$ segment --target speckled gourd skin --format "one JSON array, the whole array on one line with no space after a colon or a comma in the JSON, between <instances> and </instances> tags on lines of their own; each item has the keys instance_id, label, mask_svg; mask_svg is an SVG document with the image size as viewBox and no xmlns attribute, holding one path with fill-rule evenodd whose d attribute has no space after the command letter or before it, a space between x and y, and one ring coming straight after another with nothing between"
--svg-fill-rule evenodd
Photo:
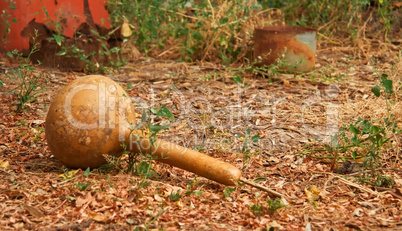
<instances>
[{"instance_id":1,"label":"speckled gourd skin","mask_svg":"<svg viewBox=\"0 0 402 231\"><path fill-rule=\"evenodd\" d=\"M66 166L72 168L95 168L107 162L102 154L107 154L115 156L119 156L123 153L122 143L127 135L131 123L135 124L135 114L134 109L128 98L128 94L115 82L107 77L93 75L79 78L73 81L59 92L52 101L47 115L45 132L48 145L53 155L62 163ZM128 100L123 103L119 102L125 99Z\"/></svg>"}]
</instances>

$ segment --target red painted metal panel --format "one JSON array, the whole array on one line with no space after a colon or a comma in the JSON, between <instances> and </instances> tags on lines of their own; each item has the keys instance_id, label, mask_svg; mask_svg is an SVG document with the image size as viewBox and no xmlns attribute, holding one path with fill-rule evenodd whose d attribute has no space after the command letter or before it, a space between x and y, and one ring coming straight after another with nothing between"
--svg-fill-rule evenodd
<instances>
[{"instance_id":1,"label":"red painted metal panel","mask_svg":"<svg viewBox=\"0 0 402 231\"><path fill-rule=\"evenodd\" d=\"M64 36L71 37L80 24L86 21L86 17L84 14L84 0L14 0L16 8L11 10L10 5L10 1L0 0L0 14L9 14L7 20L11 23L9 35L6 32L6 28L3 18L0 27L0 37L6 37L5 41L0 41L0 46L2 51L17 49L20 50L24 50L29 49L28 39L21 36L21 32L28 23L33 19L39 23L43 23L52 30L56 30L56 22L60 22L62 32ZM88 0L89 8L95 23L101 25L106 28L110 28L109 14L108 13L104 6L107 0ZM17 22L13 22L12 19L16 19Z\"/></svg>"}]
</instances>

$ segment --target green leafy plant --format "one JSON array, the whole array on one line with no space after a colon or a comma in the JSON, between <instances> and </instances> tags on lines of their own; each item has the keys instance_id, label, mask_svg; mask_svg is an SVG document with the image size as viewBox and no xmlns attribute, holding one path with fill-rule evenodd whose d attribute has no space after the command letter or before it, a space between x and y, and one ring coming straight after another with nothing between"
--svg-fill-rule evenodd
<instances>
[{"instance_id":1,"label":"green leafy plant","mask_svg":"<svg viewBox=\"0 0 402 231\"><path fill-rule=\"evenodd\" d=\"M192 186L197 184L199 182L196 180L194 180L192 181L186 185L187 191L184 193L188 196L192 194L197 194L195 195L199 196L201 195L203 191L198 190L194 190L193 191Z\"/></svg>"},{"instance_id":2,"label":"green leafy plant","mask_svg":"<svg viewBox=\"0 0 402 231\"><path fill-rule=\"evenodd\" d=\"M204 149L205 148L201 145L200 145L195 148L197 151L202 152Z\"/></svg>"},{"instance_id":3,"label":"green leafy plant","mask_svg":"<svg viewBox=\"0 0 402 231\"><path fill-rule=\"evenodd\" d=\"M158 157L156 157L149 154L135 153L137 152L128 149L127 144L123 141L122 146L124 150L123 155L119 157L107 156L108 164L101 166L101 169L106 169L117 168L120 172L124 172L143 177L138 184L138 188L145 188L152 182L147 180L148 178L157 177L158 175L152 167L152 161ZM173 122L174 116L166 106L162 106L159 110L152 109L148 111L144 109L141 120L141 123L132 126L130 135L132 139L133 145L140 145L141 140L149 140L149 144L151 147L155 147L155 142L157 139L157 134L162 130L167 129L171 125L162 125L151 123L150 113L154 112L155 116L166 118Z\"/></svg>"},{"instance_id":4,"label":"green leafy plant","mask_svg":"<svg viewBox=\"0 0 402 231\"><path fill-rule=\"evenodd\" d=\"M383 153L390 147L390 138L393 134L402 132L397 127L397 123L394 115L390 113L390 104L395 103L388 98L393 92L393 83L386 74L382 74L381 77L380 84L375 86L371 90L375 96L379 97L383 94L386 102L387 114L385 118L375 119L362 119L359 117L356 122L348 125L343 125L339 131L332 137L332 141L328 144L324 144L324 149L312 149L313 153L323 151L331 153L327 158L333 158L333 166L336 166L338 160L344 161L348 159L353 159L358 161L362 161L362 172L358 179L362 182L377 186L392 186L393 182L392 178L384 176L380 171L375 171L382 166Z\"/></svg>"},{"instance_id":5,"label":"green leafy plant","mask_svg":"<svg viewBox=\"0 0 402 231\"><path fill-rule=\"evenodd\" d=\"M283 204L279 198L274 199L276 200L267 199L266 201L268 205L266 207L262 204L258 203L256 204L252 204L249 208L249 209L254 215L258 216L262 215L267 212L272 215L279 209L287 206Z\"/></svg>"},{"instance_id":6,"label":"green leafy plant","mask_svg":"<svg viewBox=\"0 0 402 231\"><path fill-rule=\"evenodd\" d=\"M226 187L224 188L223 197L226 198L227 198L231 196L231 192L232 193L237 189L235 188Z\"/></svg>"},{"instance_id":7,"label":"green leafy plant","mask_svg":"<svg viewBox=\"0 0 402 231\"><path fill-rule=\"evenodd\" d=\"M308 73L304 75L310 77L310 81L313 83L319 82L323 82L327 84L330 84L337 81L343 80L347 77L347 73L339 73L338 75L334 75L335 72L336 74L336 68L330 64L326 65L325 65L320 68L315 69L309 73Z\"/></svg>"},{"instance_id":8,"label":"green leafy plant","mask_svg":"<svg viewBox=\"0 0 402 231\"><path fill-rule=\"evenodd\" d=\"M262 205L257 203L258 204L252 204L249 208L249 209L254 215L258 216L262 214L263 214L263 210L264 210Z\"/></svg>"},{"instance_id":9,"label":"green leafy plant","mask_svg":"<svg viewBox=\"0 0 402 231\"><path fill-rule=\"evenodd\" d=\"M14 15L10 12L17 9L15 0L8 0L8 6L1 10L3 11L0 14L0 24L4 30L4 32L2 38L1 38L3 43L6 44L7 44L9 35L12 27L12 23L17 23L17 19L12 17ZM0 82L1 84L1 80Z\"/></svg>"},{"instance_id":10,"label":"green leafy plant","mask_svg":"<svg viewBox=\"0 0 402 231\"><path fill-rule=\"evenodd\" d=\"M180 194L180 189L176 192L171 191L173 192L171 192L169 197L170 199L170 201L175 202L179 201L180 200L182 196Z\"/></svg>"},{"instance_id":11,"label":"green leafy plant","mask_svg":"<svg viewBox=\"0 0 402 231\"><path fill-rule=\"evenodd\" d=\"M390 113L389 103L394 104L394 102L388 100L388 96L393 93L393 81L388 79L388 75L386 74L382 74L381 77L380 86L377 85L372 88L371 90L377 98L381 96L381 89L382 87L385 95L386 103L386 104L388 115L389 118L390 116L389 111Z\"/></svg>"},{"instance_id":12,"label":"green leafy plant","mask_svg":"<svg viewBox=\"0 0 402 231\"><path fill-rule=\"evenodd\" d=\"M84 177L86 177L86 178L90 175L91 171L89 167L84 171Z\"/></svg>"},{"instance_id":13,"label":"green leafy plant","mask_svg":"<svg viewBox=\"0 0 402 231\"><path fill-rule=\"evenodd\" d=\"M237 74L233 76L233 81L240 85L248 87L246 86L250 86L249 85L248 83L244 83L244 78L242 78L239 74L238 76Z\"/></svg>"},{"instance_id":14,"label":"green leafy plant","mask_svg":"<svg viewBox=\"0 0 402 231\"><path fill-rule=\"evenodd\" d=\"M138 175L143 176L143 177L148 178L157 176L157 175L152 169L152 164L150 162L146 161L140 161L137 165L135 169L135 173Z\"/></svg>"},{"instance_id":15,"label":"green leafy plant","mask_svg":"<svg viewBox=\"0 0 402 231\"><path fill-rule=\"evenodd\" d=\"M137 188L145 188L149 186L152 182L150 181L148 181L144 179L145 180L141 180L139 183Z\"/></svg>"},{"instance_id":16,"label":"green leafy plant","mask_svg":"<svg viewBox=\"0 0 402 231\"><path fill-rule=\"evenodd\" d=\"M242 147L241 149L236 149L236 151L243 154L243 167L244 167L250 158L251 149L250 148L250 143L257 143L260 137L258 134L256 135L251 136L251 129L246 129L244 133L244 137L237 135L234 136L243 142Z\"/></svg>"},{"instance_id":17,"label":"green leafy plant","mask_svg":"<svg viewBox=\"0 0 402 231\"><path fill-rule=\"evenodd\" d=\"M248 87L249 85L246 81L245 76L262 76L268 79L269 83L273 81L273 79L278 79L281 75L281 73L292 73L295 77L298 73L291 70L299 67L300 63L290 64L286 58L286 48L282 53L278 54L278 56L275 60L275 62L269 65L263 65L262 62L265 57L257 57L253 60L245 59L245 63L237 67L232 67L228 66L218 71L209 72L202 77L203 80L207 80L216 79L219 77L223 77L227 75L232 76L233 81L240 85L242 87Z\"/></svg>"},{"instance_id":18,"label":"green leafy plant","mask_svg":"<svg viewBox=\"0 0 402 231\"><path fill-rule=\"evenodd\" d=\"M35 39L38 35L36 30L33 38L34 44L29 53L27 57L23 57L22 53L17 50L7 52L7 55L12 58L16 58L19 63L17 68L11 69L11 73L6 74L8 78L14 81L17 86L9 92L15 93L19 101L17 105L17 113L25 109L26 104L37 101L36 96L45 89L47 82L45 78L43 73L37 74L35 72L35 66L31 64L29 59L31 55L39 50L38 45L35 41Z\"/></svg>"},{"instance_id":19,"label":"green leafy plant","mask_svg":"<svg viewBox=\"0 0 402 231\"><path fill-rule=\"evenodd\" d=\"M277 198L273 201L269 199L267 199L268 206L268 210L269 214L274 214L277 210L281 208L286 207L286 205L284 204L282 204L281 200L278 198Z\"/></svg>"},{"instance_id":20,"label":"green leafy plant","mask_svg":"<svg viewBox=\"0 0 402 231\"><path fill-rule=\"evenodd\" d=\"M142 130L143 132L142 136L148 136L146 137L141 137L137 134L134 135L134 142L140 142L144 138L149 140L152 147L155 147L155 142L157 139L157 135L161 130L165 130L171 126L169 124L165 125L153 124L148 117L147 113L144 109L141 120L141 124L135 127L134 130L139 130L145 126L146 130ZM155 176L156 174L152 169L151 161L156 158L151 155L147 153L146 157L147 161L140 161L136 167L136 173L141 175L147 177ZM158 110L151 109L150 111L155 113L159 117L169 118L167 119L173 120L174 116L166 106L163 106ZM133 167L137 161L138 155L139 154L130 152L128 155L128 170L130 171Z\"/></svg>"},{"instance_id":21,"label":"green leafy plant","mask_svg":"<svg viewBox=\"0 0 402 231\"><path fill-rule=\"evenodd\" d=\"M78 40L73 43L71 42L66 42L67 40L64 36L55 34L47 40L53 40L59 45L61 50L55 54L69 58L74 58L84 62L85 66L85 70L88 72L98 72L103 73L108 72L112 69L117 69L120 67L124 66L127 62L125 58L121 56L121 48L117 46L111 47L107 44L109 37L107 36L102 36L95 30L91 30L92 36L88 41L88 46L86 47L78 42L81 41L77 38L72 38ZM89 50L88 47L93 47L93 50Z\"/></svg>"},{"instance_id":22,"label":"green leafy plant","mask_svg":"<svg viewBox=\"0 0 402 231\"><path fill-rule=\"evenodd\" d=\"M90 183L77 182L76 185L77 189L79 189L80 191L84 191L93 183L89 182Z\"/></svg>"},{"instance_id":23,"label":"green leafy plant","mask_svg":"<svg viewBox=\"0 0 402 231\"><path fill-rule=\"evenodd\" d=\"M385 39L387 39L389 30L391 29L393 19L394 20L396 20L396 17L393 16L392 3L392 1L386 0L379 0L378 3L377 15L379 16L381 20L379 20L383 23L384 27L383 30Z\"/></svg>"},{"instance_id":24,"label":"green leafy plant","mask_svg":"<svg viewBox=\"0 0 402 231\"><path fill-rule=\"evenodd\" d=\"M135 44L141 52L147 55L167 55L174 59L180 59L186 61L198 60L215 61L218 57L225 64L244 59L250 51L249 46L251 35L255 25L265 25L267 22L261 7L257 0L247 1L248 0L225 1L214 3L208 0L192 1L173 0L162 3L158 0L142 1L110 0L107 6L112 24L116 27L120 26L125 22L130 22L135 29L132 36L135 40Z\"/></svg>"},{"instance_id":25,"label":"green leafy plant","mask_svg":"<svg viewBox=\"0 0 402 231\"><path fill-rule=\"evenodd\" d=\"M361 14L369 9L374 9L384 27L383 31L386 37L393 20L399 20L393 16L392 1L386 0L382 1L356 0L346 1L340 0L332 1L328 0L320 1L308 0L302 1L292 0L278 1L260 0L259 2L265 7L273 7L282 9L284 13L286 21L293 25L306 27L307 26L318 28L320 32L326 35L332 35L347 32L351 34L356 31L358 26L361 22ZM374 2L376 3L377 7L373 7L369 6Z\"/></svg>"},{"instance_id":26,"label":"green leafy plant","mask_svg":"<svg viewBox=\"0 0 402 231\"><path fill-rule=\"evenodd\" d=\"M56 56L62 56L68 58L76 59L84 63L84 70L91 73L96 72L102 73L109 72L112 70L117 69L125 65L127 61L121 54L121 50L120 46L109 45L108 41L114 39L117 41L115 37L115 30L111 30L109 33L100 35L98 29L88 24L90 26L88 35L78 31L75 33L73 38L68 38L63 35L63 27L62 22L66 16L62 11L59 11L59 16L57 20L49 16L47 9L43 6L42 8L45 13L48 23L52 25L55 31L47 40L55 42L58 46Z\"/></svg>"},{"instance_id":27,"label":"green leafy plant","mask_svg":"<svg viewBox=\"0 0 402 231\"><path fill-rule=\"evenodd\" d=\"M63 49L55 55L63 56L71 58L75 58L84 62L86 71L91 73L96 72L103 73L108 72L112 69L118 69L126 64L126 59L120 55L120 48L118 47L109 48L106 44L106 37L100 37L95 39L101 44L100 48L96 52L95 50L88 52L84 49L74 44L65 44L61 45Z\"/></svg>"}]
</instances>

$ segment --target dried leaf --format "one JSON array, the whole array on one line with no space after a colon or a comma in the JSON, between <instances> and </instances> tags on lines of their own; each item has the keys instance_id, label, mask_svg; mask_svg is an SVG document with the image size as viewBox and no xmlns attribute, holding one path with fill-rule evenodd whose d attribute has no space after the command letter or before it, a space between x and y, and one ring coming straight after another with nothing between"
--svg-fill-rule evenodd
<instances>
[{"instance_id":1,"label":"dried leaf","mask_svg":"<svg viewBox=\"0 0 402 231\"><path fill-rule=\"evenodd\" d=\"M24 223L23 222L19 222L12 225L15 229L20 229L24 228Z\"/></svg>"},{"instance_id":2,"label":"dried leaf","mask_svg":"<svg viewBox=\"0 0 402 231\"><path fill-rule=\"evenodd\" d=\"M107 217L103 215L97 213L91 212L89 212L88 215L89 217L98 222L105 222L107 219Z\"/></svg>"},{"instance_id":3,"label":"dried leaf","mask_svg":"<svg viewBox=\"0 0 402 231\"><path fill-rule=\"evenodd\" d=\"M121 33L123 37L130 37L132 34L133 33L127 20L126 19L122 25L121 29Z\"/></svg>"},{"instance_id":4,"label":"dried leaf","mask_svg":"<svg viewBox=\"0 0 402 231\"><path fill-rule=\"evenodd\" d=\"M162 199L158 194L155 194L154 197L155 200L159 202L162 202L163 201L163 197Z\"/></svg>"},{"instance_id":5,"label":"dried leaf","mask_svg":"<svg viewBox=\"0 0 402 231\"><path fill-rule=\"evenodd\" d=\"M12 190L6 191L7 195L11 198L14 199L22 197L22 192L19 190L16 189Z\"/></svg>"},{"instance_id":6,"label":"dried leaf","mask_svg":"<svg viewBox=\"0 0 402 231\"><path fill-rule=\"evenodd\" d=\"M175 202L181 210L182 208L183 210L184 205L182 201L180 200L179 200Z\"/></svg>"},{"instance_id":7,"label":"dried leaf","mask_svg":"<svg viewBox=\"0 0 402 231\"><path fill-rule=\"evenodd\" d=\"M82 207L87 204L88 204L94 200L94 199L91 194L92 193L88 192L85 198L80 197L76 199L76 203L75 203L77 207Z\"/></svg>"},{"instance_id":8,"label":"dried leaf","mask_svg":"<svg viewBox=\"0 0 402 231\"><path fill-rule=\"evenodd\" d=\"M37 194L44 195L48 194L47 193L47 192L39 188L35 191Z\"/></svg>"},{"instance_id":9,"label":"dried leaf","mask_svg":"<svg viewBox=\"0 0 402 231\"><path fill-rule=\"evenodd\" d=\"M281 230L285 228L279 224L275 221L273 221L267 224L267 230L272 230L269 228L273 227L272 228L276 230L276 229Z\"/></svg>"},{"instance_id":10,"label":"dried leaf","mask_svg":"<svg viewBox=\"0 0 402 231\"><path fill-rule=\"evenodd\" d=\"M304 190L307 197L307 200L311 203L319 199L320 198L319 193L320 195L320 190L317 189L315 185L312 185L310 186Z\"/></svg>"},{"instance_id":11,"label":"dried leaf","mask_svg":"<svg viewBox=\"0 0 402 231\"><path fill-rule=\"evenodd\" d=\"M24 204L25 205L23 205L26 210L32 215L36 217L41 217L45 215L40 211L34 207Z\"/></svg>"},{"instance_id":12,"label":"dried leaf","mask_svg":"<svg viewBox=\"0 0 402 231\"><path fill-rule=\"evenodd\" d=\"M355 209L353 213L354 215L355 216L360 217L364 215L364 212L362 208L358 208L356 209Z\"/></svg>"},{"instance_id":13,"label":"dried leaf","mask_svg":"<svg viewBox=\"0 0 402 231\"><path fill-rule=\"evenodd\" d=\"M7 161L0 160L0 167L6 169L9 167L9 162Z\"/></svg>"}]
</instances>

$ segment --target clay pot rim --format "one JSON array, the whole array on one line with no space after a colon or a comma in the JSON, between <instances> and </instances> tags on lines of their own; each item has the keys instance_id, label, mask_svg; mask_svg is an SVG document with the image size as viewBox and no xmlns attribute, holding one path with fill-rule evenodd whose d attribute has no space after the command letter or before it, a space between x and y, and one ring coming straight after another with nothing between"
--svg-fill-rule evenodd
<instances>
[{"instance_id":1,"label":"clay pot rim","mask_svg":"<svg viewBox=\"0 0 402 231\"><path fill-rule=\"evenodd\" d=\"M257 27L256 26L255 31L267 32L268 33L272 32L291 33L300 33L313 32L317 32L317 29L308 27L287 26L286 26L265 26L261 27Z\"/></svg>"}]
</instances>

